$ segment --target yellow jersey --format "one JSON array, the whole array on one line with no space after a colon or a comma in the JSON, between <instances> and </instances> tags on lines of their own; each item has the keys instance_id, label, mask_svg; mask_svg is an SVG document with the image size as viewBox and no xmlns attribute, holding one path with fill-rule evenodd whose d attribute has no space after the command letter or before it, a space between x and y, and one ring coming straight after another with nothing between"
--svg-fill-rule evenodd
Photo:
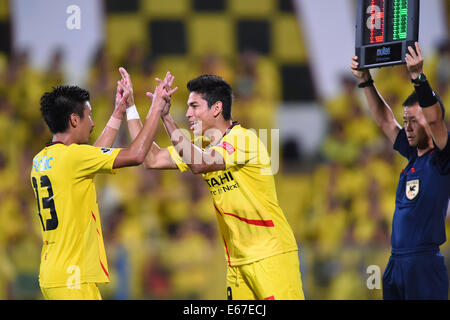
<instances>
[{"instance_id":1,"label":"yellow jersey","mask_svg":"<svg viewBox=\"0 0 450 320\"><path fill-rule=\"evenodd\" d=\"M40 286L44 288L68 286L76 286L83 283L109 283L109 276L94 182L95 173L115 173L113 166L114 161L120 149L94 147L89 145L72 144L68 146L60 142L49 144L34 157L31 173L31 182L37 201L38 216L42 227L43 246L41 254L41 261L39 278Z\"/></svg>"},{"instance_id":2,"label":"yellow jersey","mask_svg":"<svg viewBox=\"0 0 450 320\"><path fill-rule=\"evenodd\" d=\"M211 172L202 175L211 193L227 261L229 266L234 266L246 264L279 254L299 249L291 229L278 202L273 174L271 168L271 161L266 148L254 131L243 128L239 123L235 122L216 145L208 147L218 151L225 161L226 170ZM172 158L181 172L185 171L189 168L183 161L173 146L167 147Z\"/></svg>"}]
</instances>

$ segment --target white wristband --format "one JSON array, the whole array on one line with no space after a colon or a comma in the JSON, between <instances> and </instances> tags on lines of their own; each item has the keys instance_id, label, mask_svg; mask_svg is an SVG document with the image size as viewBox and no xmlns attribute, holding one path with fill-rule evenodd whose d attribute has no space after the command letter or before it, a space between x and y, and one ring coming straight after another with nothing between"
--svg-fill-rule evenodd
<instances>
[{"instance_id":1,"label":"white wristband","mask_svg":"<svg viewBox=\"0 0 450 320\"><path fill-rule=\"evenodd\" d=\"M131 105L133 106L127 108L126 111L127 116L127 120L140 119L140 117L138 113L137 109L135 105Z\"/></svg>"}]
</instances>

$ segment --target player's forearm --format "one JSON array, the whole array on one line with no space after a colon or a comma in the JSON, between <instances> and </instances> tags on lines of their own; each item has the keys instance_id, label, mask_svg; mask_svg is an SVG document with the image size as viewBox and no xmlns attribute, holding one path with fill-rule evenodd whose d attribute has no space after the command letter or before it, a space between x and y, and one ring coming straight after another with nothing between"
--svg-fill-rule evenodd
<instances>
[{"instance_id":1,"label":"player's forearm","mask_svg":"<svg viewBox=\"0 0 450 320\"><path fill-rule=\"evenodd\" d=\"M159 155L161 150L157 143L153 141L149 151L146 156L143 164L146 169L157 169L169 167L166 163L161 161ZM142 129L143 125L140 118L133 118L127 121L129 132L133 141Z\"/></svg>"},{"instance_id":2,"label":"player's forearm","mask_svg":"<svg viewBox=\"0 0 450 320\"><path fill-rule=\"evenodd\" d=\"M103 131L99 138L97 139L93 145L93 146L98 147L105 147L109 148L112 147L118 132L118 130L107 126Z\"/></svg>"},{"instance_id":3,"label":"player's forearm","mask_svg":"<svg viewBox=\"0 0 450 320\"><path fill-rule=\"evenodd\" d=\"M166 114L162 119L165 129L172 143L176 148L176 149L182 158L184 162L188 164L192 162L192 159L188 156L193 155L193 152L197 151L193 148L195 147L190 141L182 132L170 114Z\"/></svg>"},{"instance_id":4,"label":"player's forearm","mask_svg":"<svg viewBox=\"0 0 450 320\"><path fill-rule=\"evenodd\" d=\"M177 166L174 161L173 161L167 148L161 149L154 141L143 163L144 168L149 169L177 169Z\"/></svg>"},{"instance_id":5,"label":"player's forearm","mask_svg":"<svg viewBox=\"0 0 450 320\"><path fill-rule=\"evenodd\" d=\"M127 149L132 156L134 163L130 165L140 164L144 162L146 156L149 151L152 144L155 138L161 111L160 109L153 109L149 114L142 128L130 145Z\"/></svg>"},{"instance_id":6,"label":"player's forearm","mask_svg":"<svg viewBox=\"0 0 450 320\"><path fill-rule=\"evenodd\" d=\"M93 145L96 147L112 147L117 136L118 131L122 122L123 114L118 113L114 112L111 117L102 133Z\"/></svg>"},{"instance_id":7,"label":"player's forearm","mask_svg":"<svg viewBox=\"0 0 450 320\"><path fill-rule=\"evenodd\" d=\"M134 140L142 129L143 127L143 125L140 119L132 119L127 121L128 128L130 135L131 139Z\"/></svg>"},{"instance_id":8,"label":"player's forearm","mask_svg":"<svg viewBox=\"0 0 450 320\"><path fill-rule=\"evenodd\" d=\"M204 172L206 164L204 160L204 152L194 144L184 135L170 115L167 115L161 118L165 128L168 134L175 149L183 160L183 162L187 164L193 173L200 173Z\"/></svg>"}]
</instances>

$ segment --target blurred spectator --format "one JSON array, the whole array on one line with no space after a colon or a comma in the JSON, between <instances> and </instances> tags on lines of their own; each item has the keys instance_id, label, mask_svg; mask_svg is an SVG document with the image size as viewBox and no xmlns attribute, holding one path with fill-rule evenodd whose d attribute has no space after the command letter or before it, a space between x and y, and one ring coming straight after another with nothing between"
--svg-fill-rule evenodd
<instances>
[{"instance_id":1,"label":"blurred spectator","mask_svg":"<svg viewBox=\"0 0 450 320\"><path fill-rule=\"evenodd\" d=\"M279 97L280 87L279 76L274 70L273 66L270 61L266 59L256 52L252 50L245 50L239 55L235 74L233 87L235 98L233 106L233 119L242 123L244 127L256 129L262 128L266 129L274 127L274 121L279 102Z\"/></svg>"},{"instance_id":2,"label":"blurred spectator","mask_svg":"<svg viewBox=\"0 0 450 320\"><path fill-rule=\"evenodd\" d=\"M62 49L56 49L50 59L50 63L49 64L45 75L44 82L49 88L54 87L65 84L65 77L63 64L64 60L64 54Z\"/></svg>"}]
</instances>

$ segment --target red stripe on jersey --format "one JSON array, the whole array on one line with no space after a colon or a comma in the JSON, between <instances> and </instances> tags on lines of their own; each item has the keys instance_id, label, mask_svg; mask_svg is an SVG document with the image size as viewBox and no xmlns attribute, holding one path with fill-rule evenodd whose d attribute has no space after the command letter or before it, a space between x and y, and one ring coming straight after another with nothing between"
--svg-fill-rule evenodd
<instances>
[{"instance_id":1,"label":"red stripe on jersey","mask_svg":"<svg viewBox=\"0 0 450 320\"><path fill-rule=\"evenodd\" d=\"M231 266L230 256L228 250L226 242L224 236L223 239L226 251L228 261L228 265Z\"/></svg>"},{"instance_id":2,"label":"red stripe on jersey","mask_svg":"<svg viewBox=\"0 0 450 320\"><path fill-rule=\"evenodd\" d=\"M225 238L223 236L223 240L225 247L226 253L227 255L228 265L231 266L230 256L228 250L228 249ZM219 210L218 209L214 203L214 206L216 210L219 214L221 214Z\"/></svg>"},{"instance_id":3,"label":"red stripe on jersey","mask_svg":"<svg viewBox=\"0 0 450 320\"><path fill-rule=\"evenodd\" d=\"M249 224L260 226L270 227L274 227L274 224L272 220L254 220L243 218L231 213L228 213L224 212L224 214L237 218L240 220Z\"/></svg>"},{"instance_id":4,"label":"red stripe on jersey","mask_svg":"<svg viewBox=\"0 0 450 320\"><path fill-rule=\"evenodd\" d=\"M227 215L232 216L240 220L249 224L260 226L270 227L274 227L274 224L272 220L257 220L247 219L231 213L228 213L224 212L223 214ZM218 209L214 203L214 206L217 212L221 213Z\"/></svg>"},{"instance_id":5,"label":"red stripe on jersey","mask_svg":"<svg viewBox=\"0 0 450 320\"><path fill-rule=\"evenodd\" d=\"M101 261L100 259L100 264L104 272L109 279L109 274L104 266Z\"/></svg>"},{"instance_id":6,"label":"red stripe on jersey","mask_svg":"<svg viewBox=\"0 0 450 320\"><path fill-rule=\"evenodd\" d=\"M95 222L96 222L96 218L94 214L93 213L92 211L91 214Z\"/></svg>"},{"instance_id":7,"label":"red stripe on jersey","mask_svg":"<svg viewBox=\"0 0 450 320\"><path fill-rule=\"evenodd\" d=\"M264 298L264 300L275 300L274 296L272 294L272 296Z\"/></svg>"},{"instance_id":8,"label":"red stripe on jersey","mask_svg":"<svg viewBox=\"0 0 450 320\"><path fill-rule=\"evenodd\" d=\"M215 204L214 202L213 204L215 209L219 214L220 216L221 214L221 212L220 211Z\"/></svg>"}]
</instances>

